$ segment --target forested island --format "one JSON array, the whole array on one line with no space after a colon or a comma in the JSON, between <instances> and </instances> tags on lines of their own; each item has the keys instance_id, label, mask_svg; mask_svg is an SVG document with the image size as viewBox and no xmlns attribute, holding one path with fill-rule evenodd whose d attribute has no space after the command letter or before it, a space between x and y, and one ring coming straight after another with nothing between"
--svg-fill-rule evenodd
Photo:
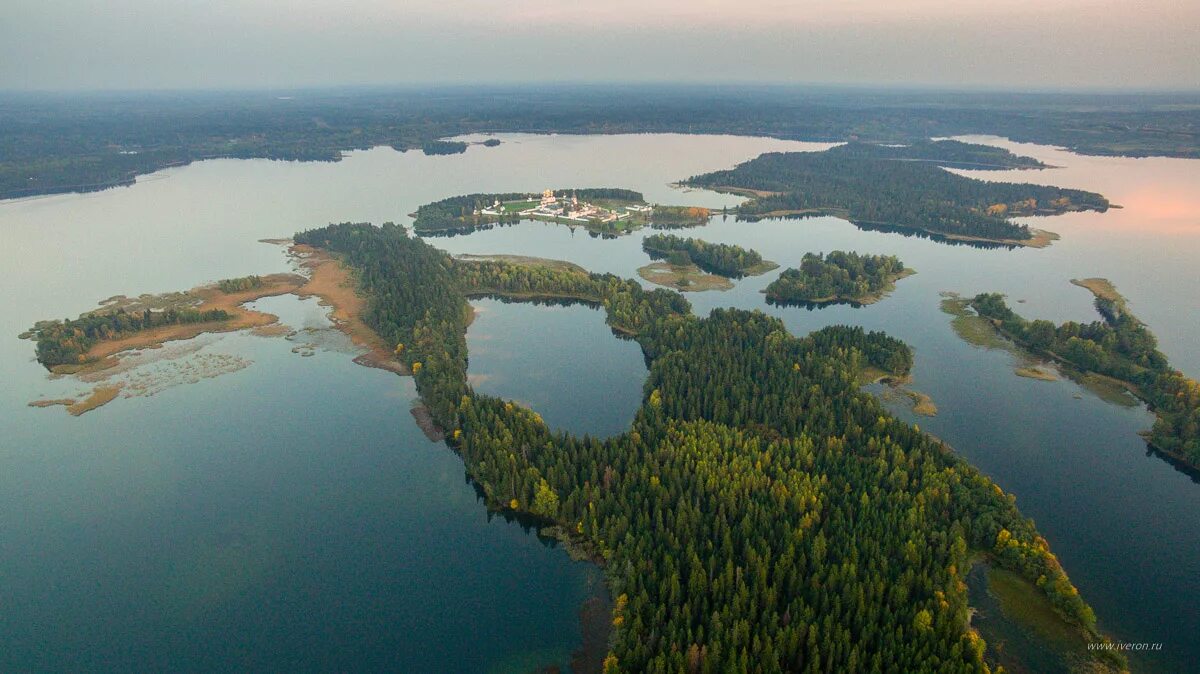
<instances>
[{"instance_id":1,"label":"forested island","mask_svg":"<svg viewBox=\"0 0 1200 674\"><path fill-rule=\"evenodd\" d=\"M897 161L924 162L947 168L982 170L1043 169L1048 165L1033 158L1018 155L1004 148L951 140L921 140L907 144L881 144L850 142L838 149L841 156L865 159L881 159Z\"/></svg>"},{"instance_id":2,"label":"forested island","mask_svg":"<svg viewBox=\"0 0 1200 674\"><path fill-rule=\"evenodd\" d=\"M448 155L465 153L468 147L468 143L460 141L431 140L423 143L421 147L422 151L425 155Z\"/></svg>"},{"instance_id":3,"label":"forested island","mask_svg":"<svg viewBox=\"0 0 1200 674\"><path fill-rule=\"evenodd\" d=\"M645 291L637 282L550 265L525 266L505 260L456 260L399 227L347 223L299 233L295 241L337 254L354 270L367 305L362 317L410 367L422 399L492 508L528 513L604 567L615 602L606 672L987 671L984 643L971 628L964 580L974 555L984 554L1042 591L1064 619L1096 641L1095 618L1033 526L1001 489L935 439L891 416L875 398L858 390L861 371L868 367L900 375L912 367L909 347L881 333L836 325L797 339L780 322L760 312L720 309L700 319L680 294L666 290ZM533 410L472 391L467 379L466 329L471 295L575 299L602 307L613 330L640 343L651 369L642 405L627 433L604 440L551 431ZM1108 650L1097 655L1120 667L1122 657Z\"/></svg>"},{"instance_id":4,"label":"forested island","mask_svg":"<svg viewBox=\"0 0 1200 674\"><path fill-rule=\"evenodd\" d=\"M1170 366L1166 357L1157 348L1157 340L1144 324L1128 311L1125 302L1110 284L1102 279L1088 279L1075 282L1095 293L1094 305L1103 319L1086 324L1070 321L1057 326L1046 320L1026 320L1012 311L1001 295L992 293L978 294L969 304L981 316L990 320L999 331L1026 349L1082 371L1110 378L1120 383L1149 407L1158 417L1146 438L1154 448L1194 469L1200 469L1200 384Z\"/></svg>"},{"instance_id":5,"label":"forested island","mask_svg":"<svg viewBox=\"0 0 1200 674\"><path fill-rule=\"evenodd\" d=\"M765 289L768 301L781 304L808 304L815 305L842 302L869 304L877 301L894 287L896 281L914 273L895 256L860 254L856 252L833 251L826 255L806 253L800 267L787 269Z\"/></svg>"},{"instance_id":6,"label":"forested island","mask_svg":"<svg viewBox=\"0 0 1200 674\"><path fill-rule=\"evenodd\" d=\"M772 217L816 215L836 215L864 227L918 231L940 238L1012 245L1047 245L1048 239L1023 224L1012 222L1013 216L1050 215L1079 210L1105 211L1110 205L1102 195L1086 191L1038 185L980 181L946 171L942 166L964 166L999 168L1034 168L1038 162L992 147L948 141L933 141L901 147L851 143L820 152L767 153L734 168L691 177L684 184L746 194L753 198L737 208L738 216L750 220Z\"/></svg>"},{"instance_id":7,"label":"forested island","mask_svg":"<svg viewBox=\"0 0 1200 674\"><path fill-rule=\"evenodd\" d=\"M775 263L763 260L762 256L756 251L731 244L710 243L698 238L686 238L668 234L657 234L645 237L642 243L643 250L656 259L666 259L675 265L693 264L704 271L730 278L740 278L744 276L761 274L777 267Z\"/></svg>"},{"instance_id":8,"label":"forested island","mask_svg":"<svg viewBox=\"0 0 1200 674\"><path fill-rule=\"evenodd\" d=\"M812 141L866 141L878 143L914 143L928 138L970 134L996 134L1018 141L1061 146L1080 153L1105 155L1200 157L1200 100L1189 94L1104 95L1057 94L868 92L791 87L654 86L640 87L490 87L377 90L355 92L310 90L296 96L264 96L259 92L80 94L7 94L0 99L0 199L132 184L138 175L209 158L258 158L307 161L339 161L345 151L383 146L441 151L440 139L471 133L704 133L767 136Z\"/></svg>"},{"instance_id":9,"label":"forested island","mask_svg":"<svg viewBox=\"0 0 1200 674\"><path fill-rule=\"evenodd\" d=\"M730 244L713 244L700 239L679 237L674 235L655 234L644 238L642 246L644 251L657 261L639 268L638 272L641 277L652 283L682 291L726 290L734 287L730 279L762 274L779 266L773 262L765 261L757 251Z\"/></svg>"}]
</instances>

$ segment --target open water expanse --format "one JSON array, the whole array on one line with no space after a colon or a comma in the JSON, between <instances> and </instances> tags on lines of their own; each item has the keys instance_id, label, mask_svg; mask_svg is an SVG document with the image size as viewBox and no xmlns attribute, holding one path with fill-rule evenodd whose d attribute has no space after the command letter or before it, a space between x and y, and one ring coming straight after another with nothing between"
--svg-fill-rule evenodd
<instances>
[{"instance_id":1,"label":"open water expanse","mask_svg":"<svg viewBox=\"0 0 1200 674\"><path fill-rule=\"evenodd\" d=\"M380 149L350 153L339 163L212 160L145 176L128 189L0 202L0 252L6 298L0 323L0 669L344 669L526 672L555 662L565 668L580 639L579 607L602 588L602 573L505 518L489 517L452 451L424 437L409 411L416 398L411 380L351 363L356 350L328 323L323 306L287 296L257 302L298 332L287 338L234 333L175 343L119 375L131 393L81 417L26 405L32 400L73 396L86 385L49 378L20 334L39 319L74 316L112 295L181 290L221 278L289 270L280 247L257 242L334 221L407 222L418 205L457 194L571 187L623 187L642 191L650 202L722 208L739 198L671 187L672 182L777 150L822 151L830 145L722 136L505 136L503 145L442 157ZM939 415L917 418L897 403L895 411L942 438L1004 488L1036 523L1108 632L1121 641L1163 643L1162 650L1132 657L1135 670L1187 671L1200 656L1200 483L1147 451L1138 435L1154 418L1141 406L1101 397L1066 378L1048 382L1017 377L1011 353L972 346L957 337L939 306L942 292L1003 291L1028 318L1094 320L1091 294L1068 279L1101 275L1113 281L1177 368L1200 377L1200 160L1084 157L1042 146L975 137L1060 167L1043 171L963 172L983 179L1039 182L1099 191L1124 208L1028 220L1063 237L1047 249L985 249L863 229L832 217L740 223L718 213L708 225L673 233L754 248L786 269L807 253L838 249L897 255L917 272L877 305L812 309L769 307L760 292L779 272L740 280L732 290L687 294L698 314L726 305L770 312L798 335L837 322L884 330L915 347L913 388L933 397ZM477 300L478 317L468 331L471 382L480 390L529 404L554 427L600 437L623 431L639 405L646 368L636 343L614 337L597 309ZM631 277L650 260L639 246L647 231L609 240L558 224L525 223L430 241L453 253L530 255L568 260L591 270Z\"/></svg>"}]
</instances>

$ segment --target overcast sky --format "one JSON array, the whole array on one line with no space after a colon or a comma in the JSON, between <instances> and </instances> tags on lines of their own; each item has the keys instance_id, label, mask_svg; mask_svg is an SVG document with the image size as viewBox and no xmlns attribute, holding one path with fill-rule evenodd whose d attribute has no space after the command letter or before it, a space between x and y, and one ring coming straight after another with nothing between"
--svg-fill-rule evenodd
<instances>
[{"instance_id":1,"label":"overcast sky","mask_svg":"<svg viewBox=\"0 0 1200 674\"><path fill-rule=\"evenodd\" d=\"M279 88L332 85L497 82L768 82L931 85L950 87L1051 88L1200 89L1200 0L0 0L0 89Z\"/></svg>"}]
</instances>

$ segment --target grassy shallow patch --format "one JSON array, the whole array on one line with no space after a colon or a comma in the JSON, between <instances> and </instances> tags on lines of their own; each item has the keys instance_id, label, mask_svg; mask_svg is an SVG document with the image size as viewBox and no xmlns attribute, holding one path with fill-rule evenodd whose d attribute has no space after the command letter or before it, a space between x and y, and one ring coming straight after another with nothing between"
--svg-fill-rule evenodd
<instances>
[{"instance_id":1,"label":"grassy shallow patch","mask_svg":"<svg viewBox=\"0 0 1200 674\"><path fill-rule=\"evenodd\" d=\"M639 275L644 279L654 284L685 292L696 292L714 290L730 290L734 285L730 279L718 275L706 273L694 264L684 265L673 265L668 262L662 261L646 265L638 269Z\"/></svg>"},{"instance_id":2,"label":"grassy shallow patch","mask_svg":"<svg viewBox=\"0 0 1200 674\"><path fill-rule=\"evenodd\" d=\"M1111 301L1119 304L1123 306L1125 303L1125 298L1118 292L1113 284L1108 279L1096 277L1091 278L1079 279L1071 279L1070 282L1074 285L1084 288L1092 292L1095 297Z\"/></svg>"},{"instance_id":3,"label":"grassy shallow patch","mask_svg":"<svg viewBox=\"0 0 1200 674\"><path fill-rule=\"evenodd\" d=\"M554 270L587 273L585 269L577 264L561 260L521 255L509 255L499 254L483 255L463 254L455 257L466 262L492 261L506 262L526 266L541 267Z\"/></svg>"},{"instance_id":4,"label":"grassy shallow patch","mask_svg":"<svg viewBox=\"0 0 1200 674\"><path fill-rule=\"evenodd\" d=\"M1064 620L1035 585L1018 574L985 562L987 591L996 601L1002 615L998 617L1009 622L1031 639L1031 643L1040 653L1017 652L1012 649L1013 644L988 644L994 651L1010 646L1000 660L1015 658L1017 662L1010 662L1008 669L1016 671L1034 670L1032 662L1020 663L1028 656L1040 657L1051 654L1060 658L1068 672L1113 672L1126 671L1127 664L1122 656L1110 651L1089 651L1089 644L1096 641L1096 637L1079 627Z\"/></svg>"},{"instance_id":5,"label":"grassy shallow patch","mask_svg":"<svg viewBox=\"0 0 1200 674\"><path fill-rule=\"evenodd\" d=\"M1044 381L1057 381L1058 377L1055 373L1041 367L1033 366L1024 366L1015 368L1014 372L1019 376Z\"/></svg>"},{"instance_id":6,"label":"grassy shallow patch","mask_svg":"<svg viewBox=\"0 0 1200 674\"><path fill-rule=\"evenodd\" d=\"M952 317L951 326L955 333L963 340L972 345L984 348L1005 350L1010 352L1014 350L1012 344L997 331L986 318L977 315L969 306L970 300L952 292L942 292L941 310Z\"/></svg>"}]
</instances>

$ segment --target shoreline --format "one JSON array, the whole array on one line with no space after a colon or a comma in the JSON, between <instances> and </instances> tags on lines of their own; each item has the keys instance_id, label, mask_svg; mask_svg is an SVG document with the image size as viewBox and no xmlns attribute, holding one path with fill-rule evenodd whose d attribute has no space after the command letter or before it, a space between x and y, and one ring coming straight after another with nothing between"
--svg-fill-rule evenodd
<instances>
[{"instance_id":1,"label":"shoreline","mask_svg":"<svg viewBox=\"0 0 1200 674\"><path fill-rule=\"evenodd\" d=\"M113 367L118 364L120 354L128 351L159 348L167 342L191 339L205 333L229 332L269 326L278 322L278 317L272 314L246 309L243 305L259 299L292 293L302 285L304 277L287 272L263 276L264 286L233 293L224 293L214 284L199 286L178 295L176 302L181 304L199 302L195 308L201 311L222 310L233 316L228 320L163 326L134 333L121 338L99 341L84 354L86 361L77 365L57 365L49 369L53 374L88 374ZM123 305L136 306L143 300L119 297L104 300L99 308L88 313L106 312Z\"/></svg>"},{"instance_id":2,"label":"shoreline","mask_svg":"<svg viewBox=\"0 0 1200 674\"><path fill-rule=\"evenodd\" d=\"M1045 248L1061 238L1059 234L1046 230L1030 227L1031 238L1027 239L1000 239L942 232L914 225L853 219L848 209L832 207L816 207L797 209L785 209L756 213L742 213L735 208L735 215L753 221L778 218L783 219L810 216L827 216L845 220L856 225L860 224L925 234L936 239L940 238L948 241L1003 246L1026 247L1040 249ZM707 187L693 186L718 192L742 196L752 199L775 196L784 193L725 186ZM1019 217L1027 217L1032 215L1051 216L1094 209L1086 208L1072 208L1059 211L1049 211L1026 214ZM1120 208L1110 204L1108 208Z\"/></svg>"},{"instance_id":3,"label":"shoreline","mask_svg":"<svg viewBox=\"0 0 1200 674\"><path fill-rule=\"evenodd\" d=\"M307 280L293 292L298 298L318 297L319 305L330 308L329 319L334 326L348 336L353 344L367 350L352 360L359 365L385 370L404 376L412 374L407 365L396 359L392 348L377 334L360 319L366 303L357 291L355 282L349 270L337 259L327 253L302 244L291 244L287 251L288 256L297 261L300 267L308 271Z\"/></svg>"},{"instance_id":4,"label":"shoreline","mask_svg":"<svg viewBox=\"0 0 1200 674\"><path fill-rule=\"evenodd\" d=\"M366 303L358 294L351 274L336 258L306 246L293 245L290 239L270 239L261 242L288 247L286 255L309 274L279 273L263 276L264 286L231 293L222 292L216 283L199 286L184 292L145 295L135 298L119 296L102 300L98 308L87 313L104 312L119 308L138 309L150 304L224 310L233 317L227 320L163 326L95 344L85 355L88 361L77 365L58 365L50 368L51 376L75 376L86 382L88 377L103 377L104 372L118 367L126 353L162 349L167 343L193 339L203 334L247 331L260 336L282 336L289 331L274 314L248 309L244 305L263 298L291 294L301 299L318 297L319 305L330 309L328 317L334 327L348 336L353 344L365 351L352 359L355 364L389 371L402 376L412 375L407 365L397 360L391 350L359 317ZM71 416L79 416L119 398L123 386L101 383L84 397L32 400L27 406L41 408L63 406ZM431 439L438 433L422 427Z\"/></svg>"},{"instance_id":5,"label":"shoreline","mask_svg":"<svg viewBox=\"0 0 1200 674\"><path fill-rule=\"evenodd\" d=\"M1091 651L1089 645L1096 642L1107 643L1111 638L1098 630L1092 631L1068 619L1050 603L1034 582L1015 571L1000 565L991 551L978 550L972 555L964 580L968 585L969 628L983 639L992 664L1007 667L1017 671L1026 671L1046 655L1071 667L1071 671L1112 672L1129 671L1123 656L1112 651ZM1018 630L1018 636L1005 633L1014 629ZM1005 636L1011 636L1017 641L1013 644ZM1015 649L1004 648L1015 644Z\"/></svg>"},{"instance_id":6,"label":"shoreline","mask_svg":"<svg viewBox=\"0 0 1200 674\"><path fill-rule=\"evenodd\" d=\"M714 290L721 291L732 289L735 285L732 280L724 276L705 272L699 267L693 263L685 266L677 266L665 261L656 261L638 268L637 272L640 277L651 284L681 292L702 292Z\"/></svg>"},{"instance_id":7,"label":"shoreline","mask_svg":"<svg viewBox=\"0 0 1200 674\"><path fill-rule=\"evenodd\" d=\"M970 316L987 324L996 336L1008 344L1013 352L1031 358L1043 358L1057 366L1060 372L1088 391L1109 402L1095 386L1096 382L1124 392L1153 415L1156 422L1161 419L1158 408L1140 386L1135 383L1106 374L1082 368L1054 351L1047 349L1035 349L1019 342L1003 328L998 320L982 317L974 313ZM1163 447L1154 441L1150 430L1137 433L1148 446L1149 452L1170 460L1169 462L1193 476L1200 475L1200 467L1181 452ZM1109 301L1121 312L1125 313L1125 299L1107 279L1099 278L1071 279L1072 284L1085 288L1092 292L1098 300ZM1050 381L1049 377L1035 376L1018 368L1017 375ZM966 298L953 297L943 300L943 311L950 313L946 308L946 301L968 302ZM961 338L970 341L960 333Z\"/></svg>"}]
</instances>

